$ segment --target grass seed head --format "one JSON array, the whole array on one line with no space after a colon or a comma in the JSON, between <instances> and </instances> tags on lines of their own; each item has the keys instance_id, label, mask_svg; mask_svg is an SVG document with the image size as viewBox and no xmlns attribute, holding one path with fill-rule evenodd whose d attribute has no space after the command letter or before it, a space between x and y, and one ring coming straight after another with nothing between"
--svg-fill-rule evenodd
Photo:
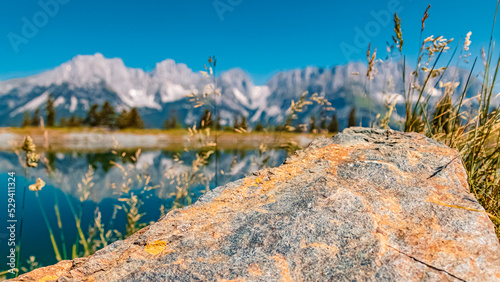
<instances>
[{"instance_id":1,"label":"grass seed head","mask_svg":"<svg viewBox=\"0 0 500 282\"><path fill-rule=\"evenodd\" d=\"M45 186L45 182L40 178L37 178L36 182L34 184L30 185L29 186L29 190L31 191L35 191L35 192L39 191Z\"/></svg>"},{"instance_id":2,"label":"grass seed head","mask_svg":"<svg viewBox=\"0 0 500 282\"><path fill-rule=\"evenodd\" d=\"M398 16L396 12L394 16L395 28L394 30L396 34L396 37L393 37L393 39L398 48L400 52L402 52L403 42L401 26L401 20Z\"/></svg>"},{"instance_id":3,"label":"grass seed head","mask_svg":"<svg viewBox=\"0 0 500 282\"><path fill-rule=\"evenodd\" d=\"M432 5L429 5L426 10L422 19L422 26L421 31L424 31L425 27L425 22L428 18L429 17L428 12L431 6Z\"/></svg>"},{"instance_id":4,"label":"grass seed head","mask_svg":"<svg viewBox=\"0 0 500 282\"><path fill-rule=\"evenodd\" d=\"M23 150L26 152L34 152L36 151L36 147L31 136L26 136L23 144L22 149Z\"/></svg>"}]
</instances>

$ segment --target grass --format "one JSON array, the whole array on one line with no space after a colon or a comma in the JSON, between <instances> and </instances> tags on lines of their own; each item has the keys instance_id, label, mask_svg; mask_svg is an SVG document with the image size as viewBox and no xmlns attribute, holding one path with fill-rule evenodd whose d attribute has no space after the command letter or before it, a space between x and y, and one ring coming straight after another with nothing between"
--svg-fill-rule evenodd
<instances>
[{"instance_id":1,"label":"grass","mask_svg":"<svg viewBox=\"0 0 500 282\"><path fill-rule=\"evenodd\" d=\"M478 71L476 68L477 58L470 68L470 72L463 91L457 92L458 84L453 81L442 81L456 53L460 49L460 55L456 60L456 65L464 64L469 65L469 48L471 41L469 31L463 45L457 44L449 62L441 63L441 55L449 49L453 40L448 40L441 36L436 37L432 36L422 39L430 6L426 10L422 19L421 42L421 47L418 51L416 69L409 75L405 74L407 60L403 59L402 68L406 114L402 129L407 132L419 132L458 150L467 173L470 190L485 209L495 225L497 235L500 240L500 109L494 105L496 82L500 65L500 56L494 60L494 46L493 35L500 1L497 1L492 28L490 42L487 50L482 49L482 61L484 69ZM466 97L470 81L474 72L480 72L482 76L482 88L473 98ZM396 13L394 21L396 34L394 40L397 48L391 48L400 52L404 59L403 40L401 30L401 20ZM435 105L430 105L430 90L440 88L443 94Z\"/></svg>"},{"instance_id":2,"label":"grass","mask_svg":"<svg viewBox=\"0 0 500 282\"><path fill-rule=\"evenodd\" d=\"M484 68L481 72L483 76L481 91L471 99L466 96L470 80L466 82L465 89L459 93L454 81L440 81L448 70L455 53L460 50L457 65L466 64L469 57L470 33L466 38L464 45L457 45L450 61L441 63L442 54L449 49L453 41L440 37L430 36L424 39L425 22L429 15L428 7L422 19L422 27L415 71L410 74L406 74L406 62L403 45L402 20L395 14L395 30L394 45L390 47L390 52L399 52L402 56L403 88L401 92L405 99L405 116L400 128L407 132L418 132L458 150L466 170L470 189L495 224L497 235L500 239L500 111L492 105L495 95L496 81L500 65L500 57L494 60L493 35L487 50L483 51L482 59ZM173 205L162 203L161 214L165 214L170 209L189 205L193 202L191 187L202 184L208 192L211 182L224 172L217 167L215 171L207 171L208 160L220 147L227 148L246 146L259 149L259 167L268 166L268 148L280 147L292 152L302 147L296 141L299 136L315 137L327 134L299 134L293 132L296 127L307 128L307 124L297 124L297 114L313 103L329 108L329 102L316 94L304 93L298 101L293 101L285 119L284 132L247 132L242 127L230 133L197 128L167 130L151 129L131 129L112 131L104 129L74 128L1 128L0 133L6 132L23 135L62 137L70 133L121 133L143 135L166 135L177 141L173 167L168 168L161 183L152 185L146 168L138 169L134 164L112 163L122 171L122 181L111 185L118 195L121 204L116 205L109 223L103 223L98 207L94 209L93 223L85 229L80 225L85 204L93 191L92 167L77 186L80 194L79 205L75 207L67 194L65 195L78 231L71 250L71 258L89 255L112 242L129 236L148 224L140 220L145 216L142 211L143 197L150 191L158 189L159 193L168 185L175 185L175 192L167 196L173 199ZM57 200L55 214L58 220L58 229L52 229L41 204L40 208L51 237L54 253L58 260L69 258L69 254L65 248L59 251L59 242L55 241L56 234L64 242L64 228L62 227ZM218 94L214 80L208 92L189 95L196 107L208 107L217 115ZM181 173L173 173L177 166L183 165L182 154L194 148L203 148ZM379 113L378 127L388 128L395 104L387 102L387 113ZM126 215L125 233L121 233L111 224L120 211ZM369 70L367 74L367 86L375 74L376 48L368 57ZM436 105L430 105L430 92L434 87L441 89L442 95ZM206 74L213 78L215 62L211 57ZM27 270L37 266L36 259L29 257ZM476 71L477 58L470 68L469 80ZM130 158L136 161L139 157L142 149L138 149ZM362 101L372 110L369 96ZM449 203L441 203L452 208L465 208ZM495 20L500 1L496 1Z\"/></svg>"},{"instance_id":3,"label":"grass","mask_svg":"<svg viewBox=\"0 0 500 282\"><path fill-rule=\"evenodd\" d=\"M127 163L110 161L112 165L121 170L123 179L116 183L111 183L111 187L118 196L119 204L115 205L113 213L108 222L103 222L99 207L90 200L94 192L101 187L94 187L92 165L77 185L79 197L76 202L65 192L55 193L55 204L53 214L42 205L38 194L42 192L44 184L39 178L40 185L30 185L30 190L36 192L36 200L48 232L54 255L57 261L89 256L114 241L126 238L152 222L144 222L143 204L145 199L149 197L152 190L156 191L161 207L161 216L165 215L169 210L189 205L193 202L192 188L200 185L206 188L203 192L208 192L215 175L231 172L233 165L225 172L218 167L215 171L210 171L207 166L212 155L216 155L214 149L225 149L246 147L259 150L258 157L253 158L252 163L256 163L259 168L269 167L269 148L284 148L291 152L302 147L296 141L298 137L314 138L326 134L301 134L293 132L247 132L241 127L232 132L213 131L208 128L199 130L194 126L185 130L180 129L170 130L130 129L112 132L131 134L165 134L171 137L177 137L179 141L176 146L177 152L173 158L174 164L167 168L160 183L152 184L146 165L140 169L135 165L142 151L140 147L131 154L130 150L120 152L117 147L108 151L122 159L127 158L133 162ZM110 130L102 129L76 128L42 128L1 128L0 132L34 136L36 138L27 138L23 147L26 157L24 162L22 154L14 148L28 175L29 167L36 167L39 163L45 165L48 178L52 177L54 172L47 160L48 154L55 151L51 138L61 139L67 133L100 133L109 134ZM315 101L309 101L304 93L303 98L291 107L288 120L296 119L295 114L312 103L327 103L314 94L309 97ZM17 274L42 266L31 255L20 268ZM70 216L75 220L63 223L60 204L60 193L70 210ZM94 209L93 220L88 226L82 226L83 218L90 216L83 213L89 210L89 204ZM193 148L197 148L195 159L184 165L182 155L190 152ZM120 214L125 217L125 227L116 226L116 219ZM69 228L76 229L75 238L65 238L65 232ZM57 229L50 225L49 215L56 217ZM165 194L166 186L175 186L174 193ZM180 166L187 167L182 172L176 172ZM35 144L37 140L43 146L37 149ZM70 242L71 250L66 250L66 242ZM22 256L19 243L18 260ZM25 258L28 251L24 250ZM2 271L2 275L8 274Z\"/></svg>"},{"instance_id":4,"label":"grass","mask_svg":"<svg viewBox=\"0 0 500 282\"><path fill-rule=\"evenodd\" d=\"M53 128L27 127L22 128L18 127L0 127L0 133L10 133L22 135L36 135L43 136L45 131L46 131L50 134L60 135L72 133L103 133L107 134L112 133L116 133L144 135L155 135L166 134L173 137L182 137L186 136L190 129L133 129L111 130L104 128L75 127L67 128L63 128L57 127ZM314 135L316 134L304 133L297 133L292 131L281 133L283 132L269 132L263 131L257 132L251 131L253 132L245 132L246 134L260 136L267 136L275 134L285 134L285 136L310 135ZM232 137L240 136L241 134L235 131L218 131L212 130L212 132L217 132L221 135L223 134Z\"/></svg>"}]
</instances>

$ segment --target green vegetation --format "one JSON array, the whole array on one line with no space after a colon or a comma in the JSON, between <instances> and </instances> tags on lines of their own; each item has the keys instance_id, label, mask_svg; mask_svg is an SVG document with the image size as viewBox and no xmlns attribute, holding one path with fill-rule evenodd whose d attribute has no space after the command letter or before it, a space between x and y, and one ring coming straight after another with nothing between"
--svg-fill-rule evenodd
<instances>
[{"instance_id":1,"label":"green vegetation","mask_svg":"<svg viewBox=\"0 0 500 282\"><path fill-rule=\"evenodd\" d=\"M55 113L54 102L55 102L52 95L49 95L48 99L47 100L45 109L46 111L46 122L45 126L50 127L55 127L56 111ZM30 116L29 112L25 111L21 127L36 126L40 126L41 118L40 111L41 110L37 108L34 113L32 119ZM66 122L66 120L63 121Z\"/></svg>"},{"instance_id":2,"label":"green vegetation","mask_svg":"<svg viewBox=\"0 0 500 282\"><path fill-rule=\"evenodd\" d=\"M26 110L24 113L23 120L21 127L23 128L31 125L31 119L29 114Z\"/></svg>"},{"instance_id":3,"label":"green vegetation","mask_svg":"<svg viewBox=\"0 0 500 282\"><path fill-rule=\"evenodd\" d=\"M114 107L110 103L106 101L99 112L99 105L93 104L87 114L87 117L83 120L83 124L87 125L91 127L117 128L121 129L130 128L144 128L144 123L141 117L138 112L137 108L133 107L130 111L124 110L117 117Z\"/></svg>"},{"instance_id":4,"label":"green vegetation","mask_svg":"<svg viewBox=\"0 0 500 282\"><path fill-rule=\"evenodd\" d=\"M255 132L261 132L265 130L264 125L263 127L262 123L258 122L260 123L257 123L254 129Z\"/></svg>"},{"instance_id":5,"label":"green vegetation","mask_svg":"<svg viewBox=\"0 0 500 282\"><path fill-rule=\"evenodd\" d=\"M40 124L40 113L39 109L36 109L34 113L33 118L31 118L29 112L25 111L24 114L23 122L22 123L22 127L35 126L39 126Z\"/></svg>"},{"instance_id":6,"label":"green vegetation","mask_svg":"<svg viewBox=\"0 0 500 282\"><path fill-rule=\"evenodd\" d=\"M177 119L174 112L169 119L165 119L164 124L164 129L173 129L180 128L180 126L177 121Z\"/></svg>"},{"instance_id":7,"label":"green vegetation","mask_svg":"<svg viewBox=\"0 0 500 282\"><path fill-rule=\"evenodd\" d=\"M494 60L493 40L487 50L481 51L484 68L481 91L471 99L466 96L471 78L475 70L477 58L470 69L469 79L462 91L458 92L456 82L441 82L452 60L439 68L441 55L450 48L452 40L431 36L420 40L421 46L418 51L415 71L410 74L406 74L406 57L403 50L402 20L395 14L394 18L395 28L394 44L389 49L402 55L403 88L401 92L405 101L405 114L399 125L401 130L408 132L418 132L458 150L465 168L470 189L495 224L497 234L500 239L500 110L492 105L495 96L494 89L500 66L500 57ZM200 143L201 151L181 174L166 174L166 182L175 183L177 191L172 195L173 205L162 205L162 216L172 208L178 208L192 203L191 186L202 185L208 192L212 179L217 184L218 175L224 173L217 167L208 175L203 170L213 155L217 164L218 147L225 134L232 138L234 134L247 134L249 127L245 116L234 116L233 127L224 127L232 132L222 132L217 104L218 94L214 78L215 58L210 57L206 75L214 80L209 93L193 94L189 97L195 108L205 107L201 119L186 130L181 130L174 114L164 122L164 128ZM81 196L79 209L64 194L74 217L78 235L73 244L71 255L66 251L59 252L58 242L51 240L57 260L89 255L118 239L122 239L143 227L141 208L142 202L141 195L157 187L150 184L148 174L134 165L140 154L140 149L133 153L111 151L120 159L129 154L131 165L126 167L115 161L111 163L123 172L121 183L114 183L113 188L119 192L121 204L115 207L115 213L119 210L126 212L126 234L121 233L102 223L100 211L96 209L92 225L86 230L80 225L85 202L93 188L93 166L78 186ZM256 124L254 131L263 135L272 130L278 132L272 137L299 132L315 133L324 130L334 134L340 131L339 122L335 113L328 119L331 104L323 97L305 92L298 101L292 101L282 124L272 128L266 128L260 123ZM70 127L80 126L116 128L134 131L145 126L136 108L124 110L118 115L110 104L106 102L99 111L98 105L92 105L84 120L76 117L61 120L60 125ZM389 99L386 105L387 113L378 116L377 122L370 122L370 126L389 128L389 124L398 123L390 120L395 107L395 99ZM311 116L308 124L299 124L298 114L314 103L322 108L319 128L316 117ZM26 150L26 169L38 163L38 158L44 160L47 156L40 156L29 145ZM374 77L376 53L369 45L367 82ZM457 63L466 63L469 56L470 32L462 45L456 45L462 51ZM268 144L260 143L258 168L267 167L269 157L267 149ZM38 109L32 118L25 112L22 126L39 126L40 114ZM439 86L444 92L436 105L430 105L430 90ZM51 96L47 104L47 126L54 126L55 113L50 114L53 103ZM301 148L294 140L290 139L280 146L290 153ZM347 126L357 126L356 108L351 108ZM190 150L186 147L173 157L175 164L182 164L182 153ZM429 16L427 8L421 21L423 34L426 20ZM52 239L57 231L45 220ZM34 191L40 191L41 181L38 186L33 186ZM140 187L139 193L131 187ZM499 6L497 1L495 17ZM60 239L63 232L60 227ZM431 84L437 79L439 83Z\"/></svg>"},{"instance_id":8,"label":"green vegetation","mask_svg":"<svg viewBox=\"0 0 500 282\"><path fill-rule=\"evenodd\" d=\"M99 121L98 123L100 127L101 126L111 128L115 127L116 119L116 115L114 107L107 101L103 104L103 105L101 110L98 115Z\"/></svg>"},{"instance_id":9,"label":"green vegetation","mask_svg":"<svg viewBox=\"0 0 500 282\"><path fill-rule=\"evenodd\" d=\"M353 127L357 126L356 112L356 108L354 106L349 113L348 123L348 127Z\"/></svg>"},{"instance_id":10,"label":"green vegetation","mask_svg":"<svg viewBox=\"0 0 500 282\"><path fill-rule=\"evenodd\" d=\"M335 114L334 114L331 119L331 121L328 126L328 132L331 133L338 133L339 131L339 123L337 118Z\"/></svg>"},{"instance_id":11,"label":"green vegetation","mask_svg":"<svg viewBox=\"0 0 500 282\"><path fill-rule=\"evenodd\" d=\"M301 133L338 132L338 120L334 120L337 125L336 132L328 129L332 122L327 117L328 112L333 110L326 101L318 102L321 107L321 118L319 126L314 116L310 118L310 124L298 124L294 126L294 130L289 130L296 118L292 118L293 114L287 115L285 124L265 127L261 122L257 122L253 128L248 122L244 115L235 115L233 121L232 125L221 126L221 118L219 115L213 116L212 111L216 108L212 106L205 109L197 125L197 129L204 129L209 128L216 131L235 132L246 132L250 131L261 132L292 132ZM91 128L126 129L139 129L144 128L144 122L141 117L137 108L133 108L128 112L125 108L118 114L113 106L107 100L101 107L93 103L84 118L73 115L69 117L60 117L57 127L62 128L76 128L87 127ZM53 96L49 95L45 108L47 114L45 119L47 127L52 128L56 127L55 119L56 115ZM21 125L22 128L40 126L42 118L39 109L36 109L32 118L29 112L25 111L23 121ZM174 110L170 113L170 117L164 120L163 129L169 130L174 129L185 128L178 121ZM318 99L319 95L315 93L310 97L311 101ZM209 105L204 101L198 100L199 105Z\"/></svg>"},{"instance_id":12,"label":"green vegetation","mask_svg":"<svg viewBox=\"0 0 500 282\"><path fill-rule=\"evenodd\" d=\"M84 123L85 124L91 127L96 127L99 125L100 121L98 111L98 106L97 104L93 104L87 114L87 117L85 118Z\"/></svg>"},{"instance_id":13,"label":"green vegetation","mask_svg":"<svg viewBox=\"0 0 500 282\"><path fill-rule=\"evenodd\" d=\"M126 110L122 110L122 111L119 115L116 121L116 125L119 129L123 129L127 128L128 122L128 115L129 115L127 111Z\"/></svg>"},{"instance_id":14,"label":"green vegetation","mask_svg":"<svg viewBox=\"0 0 500 282\"><path fill-rule=\"evenodd\" d=\"M247 131L249 128L247 121L245 116L241 115L239 117L237 116L234 117L233 129L238 130L242 130Z\"/></svg>"},{"instance_id":15,"label":"green vegetation","mask_svg":"<svg viewBox=\"0 0 500 282\"><path fill-rule=\"evenodd\" d=\"M31 123L32 126L39 126L40 124L41 118L40 114L39 109L36 109L32 120Z\"/></svg>"},{"instance_id":16,"label":"green vegetation","mask_svg":"<svg viewBox=\"0 0 500 282\"><path fill-rule=\"evenodd\" d=\"M65 127L71 128L80 127L83 125L84 121L84 119L73 115L69 119L63 118L60 119L59 126L64 128Z\"/></svg>"},{"instance_id":17,"label":"green vegetation","mask_svg":"<svg viewBox=\"0 0 500 282\"><path fill-rule=\"evenodd\" d=\"M85 118L78 117L73 115L68 118L62 117L59 121L58 127L69 127L73 128L85 126L90 127L98 127L114 129L140 128L144 128L144 123L139 113L137 108L133 108L129 111L124 109L118 116L113 106L106 100L99 111L99 105L95 104L92 104ZM53 96L50 94L46 102L45 111L46 111L45 126L51 128L56 127L56 114ZM21 127L25 128L30 126L35 127L40 126L41 120L40 109L36 109L31 119L30 112L25 111L23 121ZM169 129L178 127L175 117L173 121L174 125L172 128L170 123L169 125Z\"/></svg>"},{"instance_id":18,"label":"green vegetation","mask_svg":"<svg viewBox=\"0 0 500 282\"><path fill-rule=\"evenodd\" d=\"M47 114L46 119L46 126L49 127L54 127L55 125L55 121L56 115L54 107L54 100L52 95L49 95L46 105L46 110Z\"/></svg>"},{"instance_id":19,"label":"green vegetation","mask_svg":"<svg viewBox=\"0 0 500 282\"><path fill-rule=\"evenodd\" d=\"M309 124L309 133L314 133L318 131L316 127L316 120L314 116L311 116Z\"/></svg>"},{"instance_id":20,"label":"green vegetation","mask_svg":"<svg viewBox=\"0 0 500 282\"><path fill-rule=\"evenodd\" d=\"M131 109L131 110L127 115L125 119L125 123L126 127L124 128L144 128L144 123L138 112L138 109L135 107Z\"/></svg>"},{"instance_id":21,"label":"green vegetation","mask_svg":"<svg viewBox=\"0 0 500 282\"><path fill-rule=\"evenodd\" d=\"M201 118L200 119L198 127L200 129L213 128L214 125L211 114L209 109L205 109L205 110Z\"/></svg>"},{"instance_id":22,"label":"green vegetation","mask_svg":"<svg viewBox=\"0 0 500 282\"><path fill-rule=\"evenodd\" d=\"M436 37L432 36L422 39L426 20L429 16L429 5L421 21L422 25L421 34L421 46L418 52L416 70L409 75L405 74L406 64L406 57L403 52L403 39L401 29L401 20L396 14L394 18L396 34L393 39L395 45L389 47L391 51L400 52L404 59L402 64L403 82L408 88L403 90L405 101L406 115L401 128L407 132L419 132L458 150L461 156L465 168L470 189L495 224L498 237L500 238L500 109L492 105L495 94L495 85L500 65L500 57L494 61L494 49L493 35L495 24L493 24L490 41L487 51L483 47L481 56L484 68L481 72L482 78L482 87L477 96L470 98L466 97L470 81L476 66L477 58L470 68L469 77L462 91L457 93L457 88L459 84L453 81L447 82L441 81L452 60L443 66L439 67L441 55L448 50L453 40L448 40L441 36ZM469 51L471 33L469 32L463 44L458 44L452 56L453 60L457 50L461 50L457 65L461 63L468 64ZM435 106L429 104L431 90L438 86L445 92ZM381 121L380 125L385 128L388 120L386 115ZM500 1L497 1L494 23L495 23ZM395 104L388 106L389 117ZM432 79L438 79L434 87L431 83Z\"/></svg>"}]
</instances>

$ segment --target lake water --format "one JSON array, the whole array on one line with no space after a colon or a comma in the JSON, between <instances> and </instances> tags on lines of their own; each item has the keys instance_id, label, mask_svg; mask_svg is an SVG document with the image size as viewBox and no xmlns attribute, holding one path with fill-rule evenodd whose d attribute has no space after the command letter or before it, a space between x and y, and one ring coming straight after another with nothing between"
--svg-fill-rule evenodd
<instances>
[{"instance_id":1,"label":"lake water","mask_svg":"<svg viewBox=\"0 0 500 282\"><path fill-rule=\"evenodd\" d=\"M136 150L123 151L81 152L67 151L44 153L45 161L40 163L37 168L29 168L26 172L20 162L25 158L21 151L21 159L13 152L0 152L0 184L3 188L0 197L1 207L0 220L5 227L9 220L7 210L9 173L15 172L16 196L16 236L18 240L22 213L24 217L20 260L22 266L29 267L26 261L31 256L35 256L37 262L43 266L54 264L57 260L42 209L53 232L59 253L62 259L71 259L73 254L84 255L84 246L79 235L76 222L81 221L80 226L86 240L93 233L95 238L87 243L89 250L102 248L101 233L108 243L121 238L141 225L159 220L164 206L164 213L173 207L176 195L180 196L177 202L182 205L187 205L194 201L208 189L216 187L214 172L218 170L217 182L218 186L244 177L249 173L265 166L275 166L280 164L286 159L286 152L282 150L269 150L263 153L256 149L240 149L236 150L220 150L217 155L212 154L204 164L192 166L203 151L173 151L155 150L141 151L138 155ZM7 263L9 231L4 227L0 231L1 271L8 269ZM38 177L47 183L38 194L25 188L35 182ZM137 224L131 224L127 214L143 214ZM98 214L97 210L100 214L100 221L103 228L103 233L96 228L95 222ZM22 199L26 189L24 211L22 207ZM60 215L58 222L57 209Z\"/></svg>"}]
</instances>

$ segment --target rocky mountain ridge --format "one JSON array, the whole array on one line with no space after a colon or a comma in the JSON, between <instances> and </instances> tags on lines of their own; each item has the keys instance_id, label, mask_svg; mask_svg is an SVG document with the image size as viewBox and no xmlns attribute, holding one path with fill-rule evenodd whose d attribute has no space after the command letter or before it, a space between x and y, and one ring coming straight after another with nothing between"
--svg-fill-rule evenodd
<instances>
[{"instance_id":1,"label":"rocky mountain ridge","mask_svg":"<svg viewBox=\"0 0 500 282\"><path fill-rule=\"evenodd\" d=\"M109 59L98 53L94 55L80 55L54 69L30 77L0 81L0 118L2 126L20 126L24 111L32 112L38 108L42 108L50 93L54 96L58 117L67 117L72 114L83 117L91 104L102 104L108 100L118 111L137 106L143 116L147 127L161 127L165 119L173 115L184 124L191 125L201 117L202 110L194 108L185 96L192 93L202 93L210 80L185 65L168 60L158 63L151 72L125 66L122 60L118 58ZM357 106L360 119L367 119L369 115L368 109L372 106L372 116L385 110L384 103L388 96L398 96L398 110L395 117L404 113L402 93L403 89L402 78L401 63L379 62L376 64L377 74L368 84L365 76L367 68L363 63L352 63L331 68L312 67L279 72L263 85L255 85L249 75L240 69L232 69L218 75L216 81L221 97L219 109L223 124L231 124L235 115L243 115L252 123L276 124L282 122L292 100L297 101L303 92L317 93L331 102L340 121L341 126L345 126L348 114L352 107ZM450 69L442 81L457 81L461 83L458 90L462 90L468 75L467 69ZM320 111L319 106L311 106L299 117L301 122L307 121L311 114L317 115ZM479 87L478 81L474 79L469 87L470 96L475 95ZM437 86L431 94L437 98L444 92ZM334 112L328 112L327 117L331 116Z\"/></svg>"}]
</instances>

